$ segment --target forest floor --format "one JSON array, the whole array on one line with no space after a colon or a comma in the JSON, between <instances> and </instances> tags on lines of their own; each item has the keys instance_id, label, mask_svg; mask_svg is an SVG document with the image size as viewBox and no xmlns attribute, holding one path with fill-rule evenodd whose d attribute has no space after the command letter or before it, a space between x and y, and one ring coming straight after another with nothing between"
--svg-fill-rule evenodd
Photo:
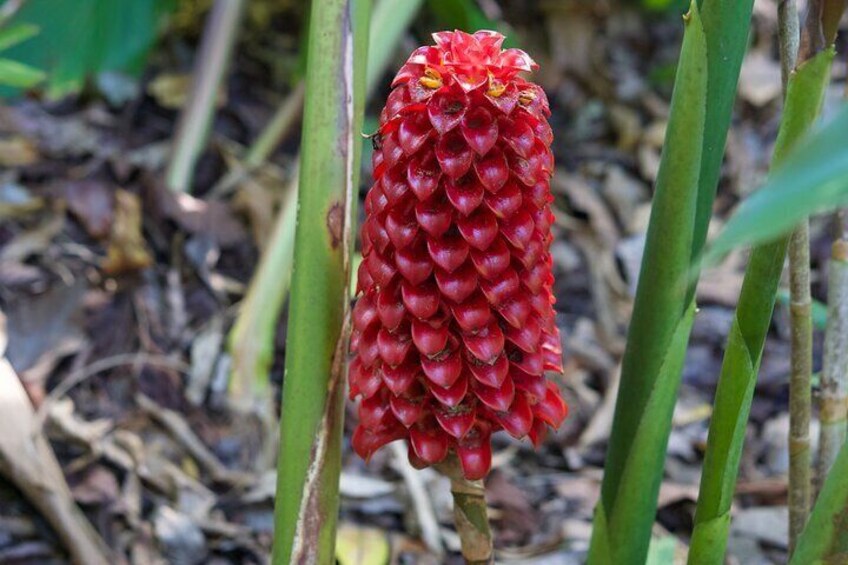
<instances>
[{"instance_id":1,"label":"forest floor","mask_svg":"<svg viewBox=\"0 0 848 565\"><path fill-rule=\"evenodd\" d=\"M172 45L156 55L131 101L119 104L89 94L60 102L25 99L0 106L0 304L5 319L6 356L34 405L33 423L46 435L75 500L110 546L133 563L263 563L271 545L275 480L268 442L254 410L233 408L226 385L232 361L226 337L268 234L283 190L293 175L297 127L265 166L227 191L212 188L239 164L245 149L281 101L278 79L268 77L267 44L245 41L221 102L212 139L197 168L193 195L172 195L162 181L179 104L185 97L187 64ZM557 378L571 408L567 423L538 450L499 434L493 468L486 484L499 561L545 565L580 563L585 559L614 404L619 369L661 149L681 29L679 16L648 14L633 8L566 9L553 2L503 2L519 43L543 66L537 77L551 99L557 170L554 178L556 307L565 349L565 374ZM344 564L380 563L374 556L391 554L393 563L459 563L447 480L429 470L411 473L403 449L383 449L366 465L347 446L355 412L347 410L339 542ZM661 490L651 563L681 561L691 530L712 399L747 255L739 251L705 274L698 288L699 311L688 351ZM789 352L786 292L782 292L765 348L742 461L729 547L733 563L785 562ZM757 0L751 47L745 62L717 200L714 227L765 177L777 128L781 94L774 2ZM0 478L0 563L65 563L63 543L23 490ZM831 231L828 218L813 222L813 297L823 300ZM0 431L0 474L33 454L21 453L15 437L25 425ZM279 397L286 336L284 314L280 321L269 394ZM835 107L845 88L846 64L838 60L825 112ZM368 107L374 117L387 90L387 78ZM278 41L295 60L296 36ZM417 22L411 33L425 40L426 22ZM821 323L815 334L816 359L820 358ZM365 166L362 194L371 172Z\"/></svg>"}]
</instances>

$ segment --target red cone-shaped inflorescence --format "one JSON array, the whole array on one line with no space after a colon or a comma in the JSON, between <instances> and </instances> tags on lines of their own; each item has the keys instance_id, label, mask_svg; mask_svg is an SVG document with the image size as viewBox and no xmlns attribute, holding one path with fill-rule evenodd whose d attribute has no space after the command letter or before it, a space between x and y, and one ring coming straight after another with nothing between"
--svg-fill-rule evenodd
<instances>
[{"instance_id":1,"label":"red cone-shaped inflorescence","mask_svg":"<svg viewBox=\"0 0 848 565\"><path fill-rule=\"evenodd\" d=\"M374 139L374 183L365 200L366 219L361 231L363 261L358 271L358 301L353 311L350 398L361 397L358 422L352 447L365 459L385 443L407 438L411 463L419 467L438 463L454 450L468 479L485 477L491 465L490 435L501 428L518 439L527 436L538 446L548 427L558 428L568 412L557 387L543 376L546 371L562 371L560 339L554 321L552 286L550 179L553 168L548 100L541 88L518 75L537 66L522 50L502 49L503 36L485 30L472 35L457 31L434 34L436 45L417 48L395 78Z\"/></svg>"}]
</instances>

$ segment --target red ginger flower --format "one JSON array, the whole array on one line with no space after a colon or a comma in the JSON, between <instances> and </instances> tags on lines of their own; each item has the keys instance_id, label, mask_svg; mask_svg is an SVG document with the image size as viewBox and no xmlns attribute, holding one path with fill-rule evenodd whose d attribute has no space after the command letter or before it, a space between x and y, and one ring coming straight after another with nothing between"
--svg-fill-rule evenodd
<instances>
[{"instance_id":1,"label":"red ginger flower","mask_svg":"<svg viewBox=\"0 0 848 565\"><path fill-rule=\"evenodd\" d=\"M457 31L434 33L436 45L417 48L397 74L381 118L373 155L374 184L365 198L365 222L361 229L362 261L358 271L357 294L362 293L353 311L352 360L349 379L351 399L361 395L358 424L352 440L355 451L366 459L381 446L398 439L408 439L410 462L419 467L435 464L455 450L467 479L482 479L491 467L490 434L502 429L517 438L528 436L537 447L549 426L558 429L568 411L556 385L545 378L544 371L562 371L559 334L555 324L550 226L553 220L549 182L553 170L552 131L546 120L551 113L543 89L518 75L538 67L522 50L501 48L504 36L487 30L470 35Z\"/></svg>"}]
</instances>

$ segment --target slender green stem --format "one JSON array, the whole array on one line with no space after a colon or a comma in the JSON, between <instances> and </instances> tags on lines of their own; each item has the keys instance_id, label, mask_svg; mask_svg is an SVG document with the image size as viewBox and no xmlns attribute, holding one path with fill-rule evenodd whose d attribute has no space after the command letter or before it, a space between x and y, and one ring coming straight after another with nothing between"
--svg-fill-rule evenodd
<instances>
[{"instance_id":1,"label":"slender green stem","mask_svg":"<svg viewBox=\"0 0 848 565\"><path fill-rule=\"evenodd\" d=\"M691 259L701 254L711 213L742 58L747 45L748 29L753 3L749 0L705 0L692 4L686 19L686 30L676 80L667 135L654 200L628 342L623 361L621 381L611 434L600 503L596 509L589 563L643 563L647 554L671 421L688 336L694 314L694 284L687 279Z\"/></svg>"},{"instance_id":2,"label":"slender green stem","mask_svg":"<svg viewBox=\"0 0 848 565\"><path fill-rule=\"evenodd\" d=\"M789 472L789 546L791 551L806 522L811 502L811 465L810 442L812 356L812 307L810 291L809 223L806 219L796 229L791 237L789 248L790 284L791 364L789 401L790 415L789 448L790 465Z\"/></svg>"},{"instance_id":3,"label":"slender green stem","mask_svg":"<svg viewBox=\"0 0 848 565\"><path fill-rule=\"evenodd\" d=\"M809 222L805 219L795 230L789 244L791 351L789 455L790 461L788 496L789 516L789 546L791 551L808 518L811 499L810 461L811 463L809 428L811 408L812 344L812 309L810 291L809 235ZM798 53L799 35L799 23L796 2L792 0L781 0L778 5L778 22L780 53L784 95L791 70L795 68Z\"/></svg>"},{"instance_id":4,"label":"slender green stem","mask_svg":"<svg viewBox=\"0 0 848 565\"><path fill-rule=\"evenodd\" d=\"M799 538L796 549L791 558L790 565L801 565L831 563L844 563L848 554L848 444L843 443L824 484L805 529Z\"/></svg>"},{"instance_id":5,"label":"slender green stem","mask_svg":"<svg viewBox=\"0 0 848 565\"><path fill-rule=\"evenodd\" d=\"M438 465L438 469L451 480L451 491L454 503L454 516L457 532L460 538L462 555L468 565L488 565L493 563L493 539L489 525L484 485L482 481L470 481L464 478L460 465L455 455L452 455L442 463Z\"/></svg>"},{"instance_id":6,"label":"slender green stem","mask_svg":"<svg viewBox=\"0 0 848 565\"><path fill-rule=\"evenodd\" d=\"M249 149L245 158L245 164L249 171L255 169L264 164L282 141L294 127L301 114L304 102L305 94L304 84L301 82L296 86L279 107L259 136Z\"/></svg>"},{"instance_id":7,"label":"slender green stem","mask_svg":"<svg viewBox=\"0 0 848 565\"><path fill-rule=\"evenodd\" d=\"M306 87L294 259L281 418L273 564L334 562L335 528L338 510L338 488L344 408L344 365L347 347L343 326L348 305L347 289L350 267L351 236L358 184L359 160L362 143L359 135L363 117L365 68L370 1L366 0L328 0L313 2L310 21Z\"/></svg>"},{"instance_id":8,"label":"slender green stem","mask_svg":"<svg viewBox=\"0 0 848 565\"><path fill-rule=\"evenodd\" d=\"M778 0L778 30L781 72L784 95L790 74L796 65L800 38L798 9L796 0Z\"/></svg>"},{"instance_id":9,"label":"slender green stem","mask_svg":"<svg viewBox=\"0 0 848 565\"><path fill-rule=\"evenodd\" d=\"M817 474L817 485L821 488L846 438L846 416L848 416L848 239L841 237L833 243L829 265L828 288L828 313L824 347L823 367L821 375L821 393L819 409L821 425L818 457L816 466Z\"/></svg>"},{"instance_id":10,"label":"slender green stem","mask_svg":"<svg viewBox=\"0 0 848 565\"><path fill-rule=\"evenodd\" d=\"M755 248L748 264L733 325L727 342L712 415L689 556L689 564L718 564L723 563L730 521L730 511L752 398L765 340L774 307L776 292L785 259L789 236L784 236L772 242ZM772 162L779 166L812 126L818 115L830 73L833 51L827 50L802 63L791 76L787 89L786 102Z\"/></svg>"},{"instance_id":11,"label":"slender green stem","mask_svg":"<svg viewBox=\"0 0 848 565\"><path fill-rule=\"evenodd\" d=\"M191 92L181 112L177 127L172 157L166 175L166 184L173 191L186 192L190 190L196 161L205 146L214 114L216 98L225 76L237 36L242 14L246 4L245 0L216 0L208 17L194 71Z\"/></svg>"}]
</instances>

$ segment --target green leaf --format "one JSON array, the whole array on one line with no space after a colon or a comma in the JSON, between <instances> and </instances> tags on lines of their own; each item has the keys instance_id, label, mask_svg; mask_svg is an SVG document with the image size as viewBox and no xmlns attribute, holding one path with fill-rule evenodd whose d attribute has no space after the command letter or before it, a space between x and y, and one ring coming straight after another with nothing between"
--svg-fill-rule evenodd
<instances>
[{"instance_id":1,"label":"green leaf","mask_svg":"<svg viewBox=\"0 0 848 565\"><path fill-rule=\"evenodd\" d=\"M810 215L848 203L848 106L842 108L837 117L808 139L766 183L762 188L746 199L713 242L705 259L713 261L734 247L767 241L790 231L803 219Z\"/></svg>"},{"instance_id":2,"label":"green leaf","mask_svg":"<svg viewBox=\"0 0 848 565\"><path fill-rule=\"evenodd\" d=\"M20 43L38 34L39 30L38 26L27 24L15 24L0 29L0 52Z\"/></svg>"},{"instance_id":3,"label":"green leaf","mask_svg":"<svg viewBox=\"0 0 848 565\"><path fill-rule=\"evenodd\" d=\"M161 19L174 4L173 0L136 0L119 2L114 0L31 0L25 3L13 20L17 23L40 27L40 34L32 40L15 46L8 51L7 56L22 63L44 69L48 76L47 96L57 98L79 90L88 78L102 71L120 71L130 74L138 74L142 69L147 54L156 39ZM0 94L12 94L7 91Z\"/></svg>"},{"instance_id":4,"label":"green leaf","mask_svg":"<svg viewBox=\"0 0 848 565\"><path fill-rule=\"evenodd\" d=\"M680 376L685 358L686 347L694 320L696 308L693 300L679 322L668 345L667 356L663 359L641 421L632 439L632 448L622 475L614 509L609 518L605 552L613 557L612 563L637 563L645 559L640 539L636 544L632 538L632 529L635 525L646 526L649 533L654 520L656 511L656 499L662 477L662 469L665 458L671 422L680 381Z\"/></svg>"},{"instance_id":5,"label":"green leaf","mask_svg":"<svg viewBox=\"0 0 848 565\"><path fill-rule=\"evenodd\" d=\"M663 367L685 353L686 344L675 341L683 317L692 301L687 299L687 274L697 202L697 195L707 98L707 65L706 38L697 6L693 1L687 21L671 106L671 115L665 141L629 336L622 369L621 386L616 407L602 490L602 500L609 523L609 534L613 539L620 535L620 543L612 543L609 548L618 563L643 562L647 553L671 417L664 412L665 406L653 407L655 395L669 393L657 388L660 378L666 376ZM681 376L678 372L661 386L675 390ZM633 458L642 458L637 483L633 483ZM637 450L636 436L646 426L658 426L649 434L640 436L642 443ZM591 544L610 543L595 532ZM631 559L621 559L625 552Z\"/></svg>"},{"instance_id":6,"label":"green leaf","mask_svg":"<svg viewBox=\"0 0 848 565\"><path fill-rule=\"evenodd\" d=\"M848 554L848 442L841 449L827 477L805 528L799 538L795 551L790 560L790 565L804 565L816 563L844 563Z\"/></svg>"},{"instance_id":7,"label":"green leaf","mask_svg":"<svg viewBox=\"0 0 848 565\"><path fill-rule=\"evenodd\" d=\"M27 89L36 85L45 78L44 72L18 62L6 59L0 59L0 84L17 88Z\"/></svg>"},{"instance_id":8,"label":"green leaf","mask_svg":"<svg viewBox=\"0 0 848 565\"><path fill-rule=\"evenodd\" d=\"M698 0L697 4L701 12L701 18L706 33L707 53L708 99L706 103L706 116L702 142L702 157L698 185L698 203L690 258L700 257L706 238L725 151L726 140L732 113L742 61L747 47L754 0ZM695 295L694 281L689 287L689 298Z\"/></svg>"}]
</instances>

